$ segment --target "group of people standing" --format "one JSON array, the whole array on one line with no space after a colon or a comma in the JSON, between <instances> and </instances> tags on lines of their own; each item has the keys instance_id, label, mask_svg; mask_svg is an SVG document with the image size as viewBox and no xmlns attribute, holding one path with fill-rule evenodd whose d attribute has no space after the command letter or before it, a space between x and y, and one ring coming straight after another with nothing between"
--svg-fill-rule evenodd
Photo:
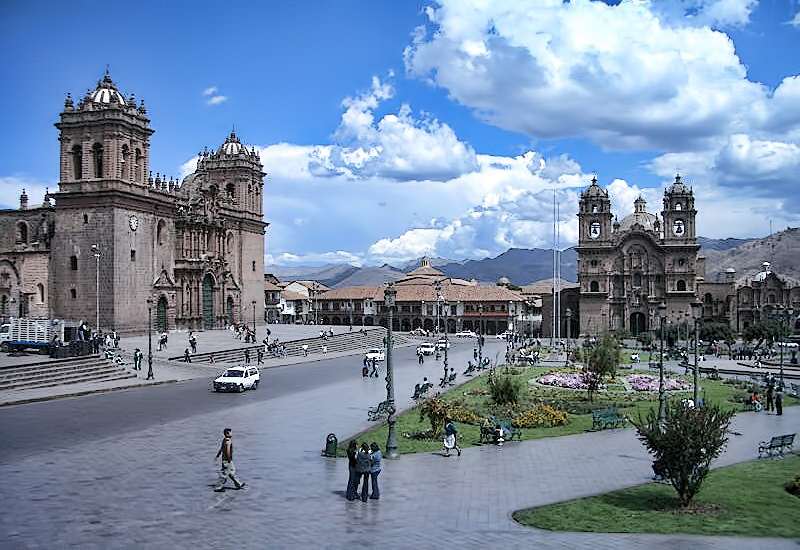
<instances>
[{"instance_id":1,"label":"group of people standing","mask_svg":"<svg viewBox=\"0 0 800 550\"><path fill-rule=\"evenodd\" d=\"M375 500L380 499L380 493L378 485L378 476L381 471L382 454L377 443L373 442L368 445L365 441L359 448L356 440L351 440L348 446L347 453L349 464L349 475L346 494L347 500L352 501L360 498L364 503L369 498ZM369 494L370 479L372 483L372 493ZM361 485L360 497L358 489L360 483Z\"/></svg>"}]
</instances>

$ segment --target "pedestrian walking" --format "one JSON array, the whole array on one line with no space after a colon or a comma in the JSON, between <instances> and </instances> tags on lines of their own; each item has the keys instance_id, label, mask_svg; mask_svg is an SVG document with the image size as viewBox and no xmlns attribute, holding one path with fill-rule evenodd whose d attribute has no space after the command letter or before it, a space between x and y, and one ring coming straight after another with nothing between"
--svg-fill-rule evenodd
<instances>
[{"instance_id":1,"label":"pedestrian walking","mask_svg":"<svg viewBox=\"0 0 800 550\"><path fill-rule=\"evenodd\" d=\"M766 410L771 412L774 408L774 385L768 384L766 392Z\"/></svg>"},{"instance_id":2,"label":"pedestrian walking","mask_svg":"<svg viewBox=\"0 0 800 550\"><path fill-rule=\"evenodd\" d=\"M370 443L371 459L371 464L370 475L372 486L372 492L369 498L377 501L380 497L380 493L377 480L381 470L382 454L378 445L374 442Z\"/></svg>"},{"instance_id":3,"label":"pedestrian walking","mask_svg":"<svg viewBox=\"0 0 800 550\"><path fill-rule=\"evenodd\" d=\"M368 444L364 442L356 456L356 473L359 477L362 483L361 494L361 499L363 502L367 502L369 491L369 487L370 473L372 465L372 458L371 458Z\"/></svg>"},{"instance_id":4,"label":"pedestrian walking","mask_svg":"<svg viewBox=\"0 0 800 550\"><path fill-rule=\"evenodd\" d=\"M779 385L776 390L775 395L775 401L776 415L782 415L783 393L783 386Z\"/></svg>"},{"instance_id":5,"label":"pedestrian walking","mask_svg":"<svg viewBox=\"0 0 800 550\"><path fill-rule=\"evenodd\" d=\"M444 427L445 433L444 444L445 456L450 456L451 449L456 449L458 457L461 455L461 450L457 443L457 436L458 430L450 418L446 418Z\"/></svg>"},{"instance_id":6,"label":"pedestrian walking","mask_svg":"<svg viewBox=\"0 0 800 550\"><path fill-rule=\"evenodd\" d=\"M214 489L215 492L219 492L224 491L227 479L230 478L234 483L236 489L241 489L247 485L236 476L236 468L233 461L233 455L232 432L231 428L225 428L223 432L223 439L219 450L215 457L215 461L221 457L221 467L220 476Z\"/></svg>"},{"instance_id":7,"label":"pedestrian walking","mask_svg":"<svg viewBox=\"0 0 800 550\"><path fill-rule=\"evenodd\" d=\"M245 363L249 364L250 362L250 354L249 349L245 349L244 352L244 359Z\"/></svg>"},{"instance_id":8,"label":"pedestrian walking","mask_svg":"<svg viewBox=\"0 0 800 550\"><path fill-rule=\"evenodd\" d=\"M264 354L263 350L259 348L257 351L257 363L259 364L263 364L263 360Z\"/></svg>"},{"instance_id":9,"label":"pedestrian walking","mask_svg":"<svg viewBox=\"0 0 800 550\"><path fill-rule=\"evenodd\" d=\"M190 330L189 337L189 342L192 354L195 354L197 350L197 340L195 335Z\"/></svg>"},{"instance_id":10,"label":"pedestrian walking","mask_svg":"<svg viewBox=\"0 0 800 550\"><path fill-rule=\"evenodd\" d=\"M346 495L347 500L350 501L357 499L357 493L359 477L356 472L356 458L358 449L356 440L351 440L348 445L347 452L349 474Z\"/></svg>"},{"instance_id":11,"label":"pedestrian walking","mask_svg":"<svg viewBox=\"0 0 800 550\"><path fill-rule=\"evenodd\" d=\"M191 357L189 348L185 348L184 355L184 361L187 363L191 363Z\"/></svg>"},{"instance_id":12,"label":"pedestrian walking","mask_svg":"<svg viewBox=\"0 0 800 550\"><path fill-rule=\"evenodd\" d=\"M323 354L327 354L327 345L323 344L322 347L322 352Z\"/></svg>"},{"instance_id":13,"label":"pedestrian walking","mask_svg":"<svg viewBox=\"0 0 800 550\"><path fill-rule=\"evenodd\" d=\"M307 357L308 355L308 344L303 344L302 347L304 357Z\"/></svg>"},{"instance_id":14,"label":"pedestrian walking","mask_svg":"<svg viewBox=\"0 0 800 550\"><path fill-rule=\"evenodd\" d=\"M133 356L134 364L134 368L137 372L137 377L140 370L141 372L141 363L143 358L143 354L139 348L135 348Z\"/></svg>"},{"instance_id":15,"label":"pedestrian walking","mask_svg":"<svg viewBox=\"0 0 800 550\"><path fill-rule=\"evenodd\" d=\"M378 377L377 362L378 361L374 358L372 359L371 360L371 368L370 377Z\"/></svg>"}]
</instances>

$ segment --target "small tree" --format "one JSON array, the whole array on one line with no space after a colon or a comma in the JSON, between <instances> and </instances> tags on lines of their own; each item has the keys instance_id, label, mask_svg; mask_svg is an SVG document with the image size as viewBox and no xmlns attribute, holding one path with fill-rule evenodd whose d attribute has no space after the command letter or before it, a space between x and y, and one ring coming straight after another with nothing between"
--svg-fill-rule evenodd
<instances>
[{"instance_id":1,"label":"small tree","mask_svg":"<svg viewBox=\"0 0 800 550\"><path fill-rule=\"evenodd\" d=\"M765 342L773 342L782 336L785 331L782 324L769 318L768 320L758 321L750 325L743 331L743 340L756 342L755 349L757 349Z\"/></svg>"},{"instance_id":2,"label":"small tree","mask_svg":"<svg viewBox=\"0 0 800 550\"><path fill-rule=\"evenodd\" d=\"M592 401L594 393L601 386L604 376L613 376L620 361L620 348L616 339L610 334L605 334L601 338L589 356L586 368L583 375L584 381L587 384L589 401Z\"/></svg>"},{"instance_id":3,"label":"small tree","mask_svg":"<svg viewBox=\"0 0 800 550\"><path fill-rule=\"evenodd\" d=\"M509 376L496 376L493 380L489 380L489 390L493 401L498 405L508 405L518 403L521 389L521 382Z\"/></svg>"},{"instance_id":4,"label":"small tree","mask_svg":"<svg viewBox=\"0 0 800 550\"><path fill-rule=\"evenodd\" d=\"M730 422L735 413L731 411L724 411L717 405L709 405L697 408L688 408L677 402L668 405L666 409L666 420L663 426L660 424L657 412L652 408L644 421L641 416L633 422L636 427L639 438L665 470L665 476L677 492L681 506L686 507L699 490L702 483L709 471L710 464L723 450L728 440Z\"/></svg>"},{"instance_id":5,"label":"small tree","mask_svg":"<svg viewBox=\"0 0 800 550\"><path fill-rule=\"evenodd\" d=\"M444 421L449 415L449 405L439 394L435 394L433 397L426 399L420 407L420 422L427 417L430 423L434 436L438 435L443 429Z\"/></svg>"}]
</instances>

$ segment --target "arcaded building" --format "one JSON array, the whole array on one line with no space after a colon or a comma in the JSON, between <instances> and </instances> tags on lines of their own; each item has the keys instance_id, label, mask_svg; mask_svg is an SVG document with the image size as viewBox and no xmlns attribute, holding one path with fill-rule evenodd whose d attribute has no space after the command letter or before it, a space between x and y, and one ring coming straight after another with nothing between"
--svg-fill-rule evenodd
<instances>
[{"instance_id":1,"label":"arcaded building","mask_svg":"<svg viewBox=\"0 0 800 550\"><path fill-rule=\"evenodd\" d=\"M608 192L599 186L596 179L581 195L578 216L579 220L578 271L580 297L578 317L581 334L596 335L610 330L625 329L634 334L657 329L660 323L658 309L661 303L666 304L668 321L684 320L696 293L696 275L703 270L697 259L696 218L693 191L677 177L665 191L660 215L647 212L645 199L639 197L634 204L634 212L620 221L614 216Z\"/></svg>"},{"instance_id":2,"label":"arcaded building","mask_svg":"<svg viewBox=\"0 0 800 550\"><path fill-rule=\"evenodd\" d=\"M57 191L48 194L43 205L30 209L23 191L19 210L0 211L0 226L6 229L0 237L0 302L4 314L86 321L94 327L98 300L100 328L128 334L146 331L149 311L158 330L215 328L247 318L255 305L264 312L263 268L264 246L263 195L265 174L258 154L245 146L233 132L216 150L201 152L195 171L181 181L152 173L150 165L150 122L144 104L122 93L108 74L76 104L69 94L56 126L60 143L60 177Z\"/></svg>"}]
</instances>

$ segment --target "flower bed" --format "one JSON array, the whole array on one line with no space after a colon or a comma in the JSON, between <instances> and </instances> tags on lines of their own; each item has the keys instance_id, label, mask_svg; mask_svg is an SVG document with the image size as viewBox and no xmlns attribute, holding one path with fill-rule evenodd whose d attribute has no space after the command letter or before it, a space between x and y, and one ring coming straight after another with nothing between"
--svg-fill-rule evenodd
<instances>
[{"instance_id":1,"label":"flower bed","mask_svg":"<svg viewBox=\"0 0 800 550\"><path fill-rule=\"evenodd\" d=\"M657 391L659 387L659 378L654 376L645 374L631 374L626 377L631 387L636 391ZM691 385L686 381L679 379L665 377L664 384L665 390L670 391L678 391L691 389Z\"/></svg>"},{"instance_id":2,"label":"flower bed","mask_svg":"<svg viewBox=\"0 0 800 550\"><path fill-rule=\"evenodd\" d=\"M588 387L584 381L583 373L573 372L559 372L557 371L548 373L536 379L538 383L545 385L574 389L586 390Z\"/></svg>"}]
</instances>

